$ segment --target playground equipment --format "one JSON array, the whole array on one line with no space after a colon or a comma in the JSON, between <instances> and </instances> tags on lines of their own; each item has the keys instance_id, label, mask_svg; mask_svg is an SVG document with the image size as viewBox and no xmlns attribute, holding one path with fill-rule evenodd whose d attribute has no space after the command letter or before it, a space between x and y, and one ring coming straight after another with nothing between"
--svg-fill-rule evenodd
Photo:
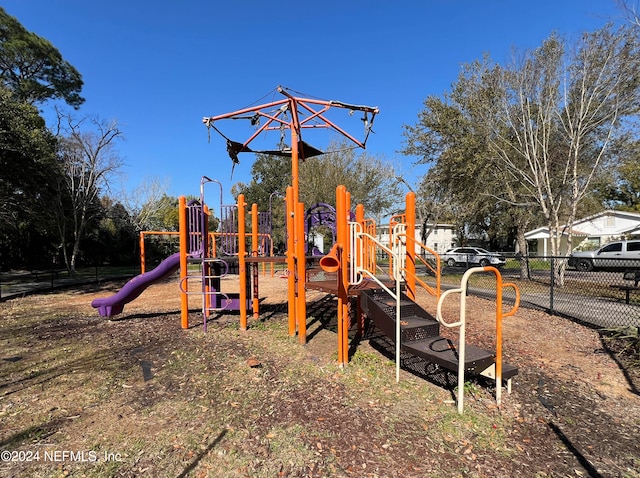
<instances>
[{"instance_id":1,"label":"playground equipment","mask_svg":"<svg viewBox=\"0 0 640 478\"><path fill-rule=\"evenodd\" d=\"M91 303L101 316L110 317L122 313L125 305L135 299L149 286L168 277L180 269L181 324L184 329L189 327L189 295L201 295L204 330L211 312L240 310L246 323L246 310L257 309L257 288L253 300L249 300L251 283L246 278L245 253L244 208L240 209L237 221L238 230L233 230L229 216L226 224L219 233L209 232L208 221L209 211L204 201L204 184L211 182L220 183L203 175L200 186L200 200L194 200L187 203L185 197L179 197L179 232L145 231L140 234L141 258L141 267L142 273L129 281L115 294L109 297L96 299ZM156 268L149 272L145 272L144 249L144 237L151 234L156 235L179 235L180 251L163 260ZM221 287L221 280L230 271L230 264L234 261L239 262L242 288L239 292L222 292ZM236 250L235 254L223 259L216 254L216 238L223 247ZM260 239L264 245L271 237L267 234L259 235L256 228L253 238L254 249ZM230 211L233 215L233 207L221 205L221 211ZM189 287L195 280L199 283L199 288Z\"/></svg>"},{"instance_id":2,"label":"playground equipment","mask_svg":"<svg viewBox=\"0 0 640 478\"><path fill-rule=\"evenodd\" d=\"M470 375L481 375L495 380L497 402L500 406L502 386L506 381L507 390L511 392L511 379L519 372L516 367L502 362L502 322L504 318L514 314L519 307L519 292L515 284L503 283L499 270L490 266L470 269L463 276L460 287L441 293L440 274L440 260L437 253L415 240L415 194L410 192L406 197L406 210L404 216L392 218L390 244L383 244L375 237L375 223L364 219L364 208L357 206L355 222L348 220L348 194L342 185L337 190L337 240L331 252L320 260L320 266L326 273L335 273L335 280L320 284L306 283L309 288L317 287L338 296L338 361L345 364L348 360L349 332L351 327L349 309L350 297L357 297L357 333L361 335L365 318L370 320L395 343L396 380L400 379L401 353L418 357L458 374L457 400L458 412L463 412L465 376ZM493 273L496 277L496 301L495 306L496 322L495 351L488 351L466 343L466 300L469 276L476 273ZM444 317L441 309L448 295L460 293L460 317L449 323ZM438 299L435 317L416 303L417 285ZM513 307L508 312L503 312L503 292L504 288L513 288L515 295ZM385 282L386 272L376 264L377 249L387 255L391 269ZM458 341L443 338L440 334L440 327L458 328ZM432 284L428 284L416 274L416 262L420 262L432 277ZM421 250L422 254L416 254L416 249Z\"/></svg>"},{"instance_id":3,"label":"playground equipment","mask_svg":"<svg viewBox=\"0 0 640 478\"><path fill-rule=\"evenodd\" d=\"M185 204L185 197L179 199L180 237L181 260L180 275L181 307L181 324L183 328L188 328L189 320L189 295L200 295L204 329L206 333L207 321L211 313L224 310L234 310L245 311L252 306L248 299L248 285L244 277L240 282L245 286L240 288L239 292L222 292L221 287L221 280L229 271L229 264L227 260L211 254L214 249L210 243L211 237L208 224L209 212L204 199L204 185L211 182L217 183L220 187L222 199L222 184L203 175L200 186L200 200ZM200 288L194 290L189 284L195 280L200 283ZM239 240L239 254L244 254L244 242ZM190 270L189 265L196 265L196 270L192 274ZM242 277L243 271L239 271Z\"/></svg>"},{"instance_id":4,"label":"playground equipment","mask_svg":"<svg viewBox=\"0 0 640 478\"><path fill-rule=\"evenodd\" d=\"M332 235L331 240L331 244L335 243L336 237L336 212L334 207L325 203L317 203L309 207L305 212L305 219L304 223L305 229L305 236L308 237L306 250L308 254L315 256L322 254L322 250L317 247L312 239L314 236L313 231L317 228L324 227L325 231L330 231Z\"/></svg>"},{"instance_id":5,"label":"playground equipment","mask_svg":"<svg viewBox=\"0 0 640 478\"><path fill-rule=\"evenodd\" d=\"M115 294L109 297L96 299L92 301L92 307L97 308L100 316L110 317L123 313L124 305L134 300L148 287L152 284L163 280L175 272L180 266L180 259L181 253L176 253L163 260L157 267L151 271L138 275L125 284L122 289Z\"/></svg>"},{"instance_id":6,"label":"playground equipment","mask_svg":"<svg viewBox=\"0 0 640 478\"><path fill-rule=\"evenodd\" d=\"M358 147L364 148L379 108L366 106L349 104L339 101L330 101L299 97L282 87L278 87L276 91L285 97L272 102L216 116L202 118L208 129L212 129L225 139L228 153L235 166L239 161L238 154L245 152L260 152L268 154L292 157L291 185L286 192L287 242L288 298L290 327L290 333L295 334L296 325L301 344L306 342L306 296L305 292L306 270L306 261L304 217L304 206L299 200L299 161L323 153L302 139L302 131L306 129L329 129L341 135ZM363 115L361 119L365 126L364 139L359 140L329 118L329 114L337 109L352 113L358 111ZM221 131L217 124L225 119L249 119L251 125L258 127L244 143L233 141ZM254 151L249 146L262 132L275 131L280 133L280 148L267 151ZM290 146L285 146L284 134L287 129L290 133Z\"/></svg>"},{"instance_id":7,"label":"playground equipment","mask_svg":"<svg viewBox=\"0 0 640 478\"><path fill-rule=\"evenodd\" d=\"M458 373L458 410L462 411L465 374L477 374L496 379L496 400L500 405L503 380L511 390L511 379L518 369L502 362L502 319L516 312L519 304L519 292L514 284L503 284L499 271L491 267L472 269L464 277L460 288L441 293L439 255L415 239L415 194L407 193L405 213L391 219L389 244L382 244L376 239L375 222L365 218L364 206L359 205L351 212L351 198L344 185L336 188L336 206L314 205L306 211L299 199L298 168L299 160L323 153L302 140L301 133L304 128L332 128L363 149L378 108L297 97L282 88L278 88L284 99L222 115L204 118L202 122L225 138L229 155L235 166L240 152L254 152L248 146L262 131L289 129L292 146L262 153L292 156L292 185L287 187L285 197L287 240L287 258L263 255L269 247L270 217L262 218L255 203L251 207L251 246L247 252L246 205L244 195L240 194L236 205L222 206L222 187L219 182L203 176L201 183L201 200L185 205L182 197L180 204L180 251L178 255L180 272L182 327L188 327L188 296L193 293L201 295L205 330L209 312L223 310L240 310L240 329L246 330L248 310L257 318L259 305L257 263L286 261L289 336L296 336L303 345L307 341L306 290L311 288L337 295L338 362L342 366L348 363L352 304L356 303L356 337L363 335L365 319L371 320L395 342L396 380L400 378L401 353L414 355ZM476 272L490 272L496 274L496 351L487 351L465 344L467 277ZM113 314L165 272L176 269L176 255L161 268L142 275L123 287L124 294L112 296L112 309L98 309ZM360 142L327 118L326 114L332 107L362 112L366 138ZM208 213L204 200L204 185L209 182L218 183L221 189L221 223L218 237L208 235ZM331 229L333 246L330 253L318 259L310 258L306 237L310 229L321 225ZM257 129L245 143L234 142L221 132L215 124L222 119L249 119ZM220 292L220 279L229 270L227 256L237 261L240 285L238 294ZM459 319L449 323L442 316L442 302L452 293L461 293L461 313ZM435 317L416 303L417 285L438 299ZM503 313L502 295L504 288L514 288L516 296L513 308ZM459 328L458 342L443 339L439 334L440 326ZM429 284L416 274L416 262L421 262L432 277ZM307 280L313 275L308 263L325 274L321 280ZM378 254L386 255L389 265L387 272L378 266ZM197 276L201 286L199 291L190 292L189 281ZM189 275L188 264L198 264L198 274ZM214 254L216 241L224 259Z\"/></svg>"},{"instance_id":8,"label":"playground equipment","mask_svg":"<svg viewBox=\"0 0 640 478\"><path fill-rule=\"evenodd\" d=\"M465 344L466 308L462 305L461 318L448 324L441 314L443 300L451 293L461 293L461 302L466 299L467 275L460 288L440 294L440 260L438 254L415 240L415 195L407 194L405 214L392 219L389 244L382 244L376 239L375 222L365 219L363 206L357 205L354 219L351 212L350 195L342 185L336 189L336 211L324 212L310 208L305 216L304 206L299 200L298 161L323 153L302 140L301 131L306 128L331 128L363 149L378 109L339 102L296 97L284 88L277 87L284 99L222 115L204 118L203 123L226 139L227 151L234 165L239 162L238 154L244 152L259 152L278 155L290 155L292 160L291 185L286 192L288 296L289 335L298 335L300 343L306 343L306 289L313 288L336 295L338 300L338 362L343 366L349 359L350 308L353 300L358 300L357 335L362 335L365 318L369 318L396 343L396 377L398 381L402 351L416 355L441 366L458 372L458 408L462 411L465 373L496 377L496 400L500 404L502 382L506 379L508 390L517 369L502 363L501 319L516 312L519 302L519 293L514 284L502 284L500 272L490 267L479 270L496 273L496 352L486 352ZM323 214L332 221L328 225L334 236L334 245L330 253L320 259L319 266L325 274L322 280L308 280L306 234L314 223L320 223ZM326 113L333 107L362 112L366 138L360 142L327 118ZM280 130L282 146L285 129L291 133L291 147L268 151L254 151L248 147L261 132ZM249 119L256 130L244 143L233 141L218 128L218 122L225 119ZM436 316L427 313L416 304L416 283L439 300ZM516 291L515 306L506 313L502 312L502 293L504 287L511 287ZM459 342L446 341L439 336L440 325L459 328ZM435 285L426 283L416 273L416 261L421 261L435 280ZM382 279L376 256L380 251L387 256L389 264L388 277ZM420 341L428 337L433 338L428 344ZM416 248L424 253L416 256ZM239 210L245 206L239 201Z\"/></svg>"}]
</instances>

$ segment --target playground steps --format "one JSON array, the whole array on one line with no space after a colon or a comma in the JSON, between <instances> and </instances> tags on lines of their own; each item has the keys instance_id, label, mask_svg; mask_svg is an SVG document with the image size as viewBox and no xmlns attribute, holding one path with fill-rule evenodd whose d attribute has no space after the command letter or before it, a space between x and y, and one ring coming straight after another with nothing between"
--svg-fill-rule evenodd
<instances>
[{"instance_id":1,"label":"playground steps","mask_svg":"<svg viewBox=\"0 0 640 478\"><path fill-rule=\"evenodd\" d=\"M338 295L338 280L337 273L333 272L331 273L323 271L319 266L314 265L306 269L306 276L305 288L309 290L316 290L334 295ZM349 285L347 292L348 296L352 297L356 297L360 295L361 291L371 289L379 289L380 285L375 280L365 279L361 282L354 285ZM384 280L381 282L388 287L394 287L395 285L392 281Z\"/></svg>"},{"instance_id":2,"label":"playground steps","mask_svg":"<svg viewBox=\"0 0 640 478\"><path fill-rule=\"evenodd\" d=\"M400 306L401 349L405 352L421 358L430 363L436 364L453 372L457 372L459 364L458 344L454 341L440 336L440 325L432 316L404 294L401 295ZM383 334L395 341L396 333L396 302L384 289L363 290L360 296L360 306L363 311ZM465 373L476 375L482 375L489 378L495 378L495 353L472 345L467 344L465 350ZM518 369L511 365L502 363L502 381L508 381L518 373Z\"/></svg>"}]
</instances>

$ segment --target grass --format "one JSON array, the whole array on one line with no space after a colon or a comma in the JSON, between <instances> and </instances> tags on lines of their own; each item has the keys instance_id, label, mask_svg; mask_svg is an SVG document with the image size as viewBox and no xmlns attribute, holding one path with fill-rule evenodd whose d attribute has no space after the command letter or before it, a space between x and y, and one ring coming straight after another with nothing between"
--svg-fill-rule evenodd
<instances>
[{"instance_id":1,"label":"grass","mask_svg":"<svg viewBox=\"0 0 640 478\"><path fill-rule=\"evenodd\" d=\"M287 312L271 315L267 320L251 321L249 331L239 331L237 315L211 321L205 334L198 317L192 330L181 330L175 304L159 285L161 292L148 298L148 309L132 308L125 320L109 321L95 318L89 304L91 298L76 292L61 292L41 297L27 297L3 303L0 334L0 450L91 450L103 457L96 463L0 463L0 475L45 477L70 476L241 476L264 477L291 476L437 476L488 476L494 465L508 469L515 454L521 460L529 460L513 444L519 415L508 409L497 410L491 390L471 381L466 382L465 415L457 415L452 392L405 371L396 384L394 363L365 342L360 344L347 367L341 368L335 363L336 336L327 329L319 331L307 345L299 345L297 337L288 337Z\"/></svg>"},{"instance_id":2,"label":"grass","mask_svg":"<svg viewBox=\"0 0 640 478\"><path fill-rule=\"evenodd\" d=\"M93 451L103 458L97 463L64 463L59 467L24 464L14 472L38 476L78 475L105 476L149 473L178 475L192 466L211 476L293 476L311 466L327 475L340 472L337 464L342 440L334 421L351 421L350 414L363 409L368 439L382 450L403 446L425 430L422 425L431 421L430 413L457 415L451 406L439 399L444 393L408 376L396 385L393 363L373 351L358 349L349 367L341 369L326 356L319 367L304 347L297 346L287 335L286 318L255 324L249 332L241 332L234 326L212 327L206 335L197 330L180 335L159 321L91 322L71 312L63 294L35 318L32 313L32 297L11 302L0 330L3 357L23 357L17 361L4 363L0 377L14 391L0 402L1 448L30 449L35 446L55 450L68 449ZM153 378L146 383L140 379L140 360L152 362ZM418 418L407 413L416 402L423 404ZM451 434L451 429L429 426L430 430L442 436ZM261 366L248 368L245 359L257 356ZM467 424L450 417L452 428ZM454 441L470 439L465 430ZM394 459L385 457L386 466L394 466ZM221 433L224 439L212 444ZM42 338L34 341L33 331ZM381 412L382 418L370 419Z\"/></svg>"}]
</instances>

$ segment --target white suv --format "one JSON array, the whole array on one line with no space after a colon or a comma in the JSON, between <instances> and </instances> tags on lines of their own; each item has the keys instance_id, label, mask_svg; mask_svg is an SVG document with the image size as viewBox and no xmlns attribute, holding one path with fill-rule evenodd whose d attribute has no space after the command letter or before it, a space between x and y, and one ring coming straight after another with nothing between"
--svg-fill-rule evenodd
<instances>
[{"instance_id":1,"label":"white suv","mask_svg":"<svg viewBox=\"0 0 640 478\"><path fill-rule=\"evenodd\" d=\"M440 257L448 266L452 267L458 265L477 264L483 267L491 265L493 266L500 267L504 265L506 261L504 257L499 254L491 252L481 248L473 247L457 247L459 248L448 249L445 253L440 255Z\"/></svg>"},{"instance_id":2,"label":"white suv","mask_svg":"<svg viewBox=\"0 0 640 478\"><path fill-rule=\"evenodd\" d=\"M611 242L594 251L572 252L568 260L568 265L585 272L603 268L640 268L640 240L632 240L628 241L617 241Z\"/></svg>"}]
</instances>

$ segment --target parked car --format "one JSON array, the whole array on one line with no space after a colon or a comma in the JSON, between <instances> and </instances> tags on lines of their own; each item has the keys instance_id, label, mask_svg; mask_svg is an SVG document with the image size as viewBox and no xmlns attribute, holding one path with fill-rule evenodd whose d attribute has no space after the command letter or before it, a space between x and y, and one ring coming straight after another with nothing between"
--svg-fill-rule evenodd
<instances>
[{"instance_id":1,"label":"parked car","mask_svg":"<svg viewBox=\"0 0 640 478\"><path fill-rule=\"evenodd\" d=\"M600 269L619 269L640 268L640 240L635 240L625 241L623 240L611 242L594 251L590 251L572 252L568 259L568 265L574 267L580 271L590 271Z\"/></svg>"},{"instance_id":2,"label":"parked car","mask_svg":"<svg viewBox=\"0 0 640 478\"><path fill-rule=\"evenodd\" d=\"M458 247L447 250L447 251L439 256L448 266L452 267L458 265L463 266L468 264L479 265L483 267L491 265L493 266L500 267L506 263L506 259L498 253L490 252L484 249L475 247Z\"/></svg>"}]
</instances>

